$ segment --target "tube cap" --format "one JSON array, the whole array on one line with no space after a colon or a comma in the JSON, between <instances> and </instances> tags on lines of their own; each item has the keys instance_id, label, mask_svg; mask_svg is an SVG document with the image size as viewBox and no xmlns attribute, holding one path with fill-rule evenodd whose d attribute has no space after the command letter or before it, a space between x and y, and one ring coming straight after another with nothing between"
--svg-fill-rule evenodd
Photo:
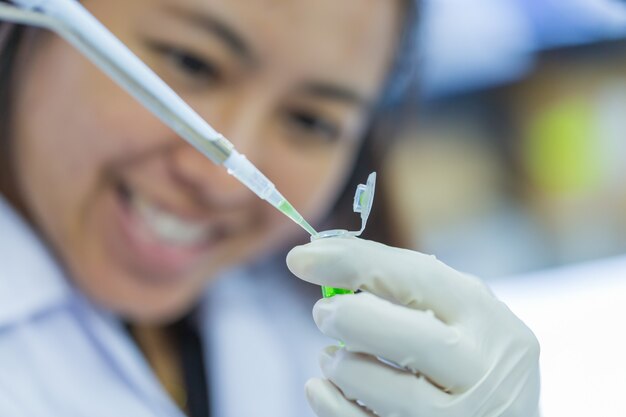
<instances>
[{"instance_id":1,"label":"tube cap","mask_svg":"<svg viewBox=\"0 0 626 417\"><path fill-rule=\"evenodd\" d=\"M311 240L333 237L345 237L352 236L357 237L361 235L365 229L373 204L375 191L376 173L372 172L368 177L366 184L359 184L356 189L353 204L353 212L361 214L361 227L359 231L351 231L340 229L336 229L319 232L319 233L311 237Z\"/></svg>"}]
</instances>

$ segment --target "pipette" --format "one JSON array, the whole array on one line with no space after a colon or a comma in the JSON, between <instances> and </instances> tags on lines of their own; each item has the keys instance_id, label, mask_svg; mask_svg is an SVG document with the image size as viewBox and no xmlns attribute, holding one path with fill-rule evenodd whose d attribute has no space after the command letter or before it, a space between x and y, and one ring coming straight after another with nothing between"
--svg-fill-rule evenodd
<instances>
[{"instance_id":1,"label":"pipette","mask_svg":"<svg viewBox=\"0 0 626 417\"><path fill-rule=\"evenodd\" d=\"M215 163L224 166L230 173L258 196L269 203L295 222L313 236L317 233L276 188L272 182L241 154L236 151L232 143L214 129L203 119L145 64L76 0L9 0L10 4L0 3L0 19L16 23L37 26L52 30L79 50L98 67L191 145Z\"/></svg>"}]
</instances>

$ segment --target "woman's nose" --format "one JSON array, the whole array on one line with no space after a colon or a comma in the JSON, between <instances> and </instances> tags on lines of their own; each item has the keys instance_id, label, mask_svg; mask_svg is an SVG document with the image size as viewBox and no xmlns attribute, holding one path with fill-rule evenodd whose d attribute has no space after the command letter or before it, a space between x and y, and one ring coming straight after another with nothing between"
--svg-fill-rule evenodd
<instances>
[{"instance_id":1,"label":"woman's nose","mask_svg":"<svg viewBox=\"0 0 626 417\"><path fill-rule=\"evenodd\" d=\"M213 162L200 152L186 143L183 143L172 150L170 169L174 178L195 192L198 197L210 204L228 207L241 205L254 198L254 194L227 172L226 168ZM218 128L222 134L232 141L238 151L246 155L253 163L258 164L261 154L256 134L257 129L252 126L240 126L229 128L222 123Z\"/></svg>"}]
</instances>

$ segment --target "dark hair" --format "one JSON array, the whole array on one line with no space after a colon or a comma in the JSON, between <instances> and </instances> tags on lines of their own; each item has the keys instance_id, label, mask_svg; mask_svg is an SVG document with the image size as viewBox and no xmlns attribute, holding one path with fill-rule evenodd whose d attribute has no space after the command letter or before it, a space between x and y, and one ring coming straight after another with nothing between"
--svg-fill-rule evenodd
<instances>
[{"instance_id":1,"label":"dark hair","mask_svg":"<svg viewBox=\"0 0 626 417\"><path fill-rule=\"evenodd\" d=\"M404 6L403 21L393 61L380 97L372 112L369 125L353 171L337 201L327 224L331 228L346 228L352 230L358 230L360 226L360 217L352 212L352 201L357 185L364 182L370 172L382 170L382 165L387 153L394 141L407 126L416 113L416 109L419 93L418 64L421 0L403 0ZM376 197L372 213L363 237L369 239L395 246L406 246L406 242L394 232L396 228L391 219L390 201L385 192L387 188L383 186L376 189ZM385 180L379 176L379 181Z\"/></svg>"},{"instance_id":2,"label":"dark hair","mask_svg":"<svg viewBox=\"0 0 626 417\"><path fill-rule=\"evenodd\" d=\"M11 157L11 143L10 138L12 114L12 102L13 86L16 84L15 79L16 74L14 70L15 64L24 30L24 27L11 24L1 23L0 26L0 194L2 194L10 201L14 204L20 205L18 195L13 176L13 161Z\"/></svg>"},{"instance_id":3,"label":"dark hair","mask_svg":"<svg viewBox=\"0 0 626 417\"><path fill-rule=\"evenodd\" d=\"M420 0L402 0L404 4L403 21L396 52L381 95L371 113L371 117L355 166L325 225L344 228L358 229L360 220L352 211L352 199L356 185L364 181L370 172L381 170L382 161L393 138L397 136L400 130L409 116L417 97L417 43L418 39ZM13 87L19 74L15 71L16 63L25 35L30 29L17 25L0 22L0 193L21 210L26 208L22 206L18 188L15 184L13 161L11 157L11 131ZM384 187L378 187L376 201L366 233L365 237L389 244L400 245L398 239L393 236L387 205L388 201L384 194Z\"/></svg>"}]
</instances>

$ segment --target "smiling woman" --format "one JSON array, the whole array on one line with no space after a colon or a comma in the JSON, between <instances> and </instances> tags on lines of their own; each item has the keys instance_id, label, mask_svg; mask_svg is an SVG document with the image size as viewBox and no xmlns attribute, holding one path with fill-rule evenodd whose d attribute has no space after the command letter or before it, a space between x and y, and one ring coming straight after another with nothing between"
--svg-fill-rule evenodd
<instances>
[{"instance_id":1,"label":"smiling woman","mask_svg":"<svg viewBox=\"0 0 626 417\"><path fill-rule=\"evenodd\" d=\"M14 198L52 245L81 288L99 302L126 315L144 320L167 319L186 311L207 278L224 268L274 250L297 236L293 226L185 144L61 40L44 34L32 34L20 60L24 62L13 101L12 133L13 157ZM370 115L392 62L400 2L386 5L370 0L370 12L362 12L362 0L338 5L321 3L313 7L295 1L283 4L187 1L183 2L144 0L118 6L113 2L88 1L83 3L200 113L264 171L304 216L320 222L345 181L368 127ZM295 21L301 22L296 32L290 29ZM45 164L53 158L58 164Z\"/></svg>"},{"instance_id":2,"label":"smiling woman","mask_svg":"<svg viewBox=\"0 0 626 417\"><path fill-rule=\"evenodd\" d=\"M0 387L0 415L134 415L201 416L304 415L298 392L309 370L311 347L319 344L307 330L307 300L291 278L257 268L304 236L295 225L182 140L63 41L49 33L2 24L0 78L0 286L10 290L0 293ZM157 73L202 116L254 162L301 213L319 226L342 214L332 207L351 208L341 200L374 168L387 143L376 138L389 139L414 91L417 8L416 1L344 0L236 0L86 0L81 3ZM458 373L439 360L425 365L427 380L419 378L421 361L381 385L378 378L360 378L358 369L338 379L324 366L329 382L309 384L308 399L319 416L370 416L363 404L381 415L411 415L461 395L449 417L479 414L465 411L480 407L487 412L509 406L528 417L536 408L536 343L530 332L509 311L499 311L498 319L487 335L479 325L456 339L456 328L430 333L433 353L454 345L451 363L470 363ZM452 316L448 302L421 299L412 287L405 293L424 302L398 297L385 286L397 279L400 289L412 281L406 270L395 276L384 261L381 275L350 274L351 255L338 257L346 262L334 272L348 271L350 283L327 273L328 285L369 291L368 297L343 295L342 300L366 300L391 321L376 327L391 330L408 321L393 312L419 319L427 308L432 320ZM470 319L503 307L473 280L408 251L406 264L417 266L413 273L445 277L452 299L461 298L460 291L474 302L457 303ZM382 258L405 260L404 255L389 256L382 245L360 246L351 239L329 239L327 252L292 251L290 267L299 276L320 284L314 271L337 260L317 260L342 249L375 263ZM396 358L397 351L380 350L380 337L372 334L353 351L363 353L363 360L350 358L351 363L378 371L388 366L374 357ZM396 386L422 400L410 407L387 392ZM425 381L428 394L408 390L407 381ZM511 374L520 387L493 388ZM492 392L488 405L470 392ZM502 348L513 349L514 364L503 359ZM367 317L348 308L336 317ZM278 284L285 292L266 303ZM372 215L382 225L384 210ZM422 294L438 294L437 290L425 288ZM487 346L484 351L464 347Z\"/></svg>"}]
</instances>

